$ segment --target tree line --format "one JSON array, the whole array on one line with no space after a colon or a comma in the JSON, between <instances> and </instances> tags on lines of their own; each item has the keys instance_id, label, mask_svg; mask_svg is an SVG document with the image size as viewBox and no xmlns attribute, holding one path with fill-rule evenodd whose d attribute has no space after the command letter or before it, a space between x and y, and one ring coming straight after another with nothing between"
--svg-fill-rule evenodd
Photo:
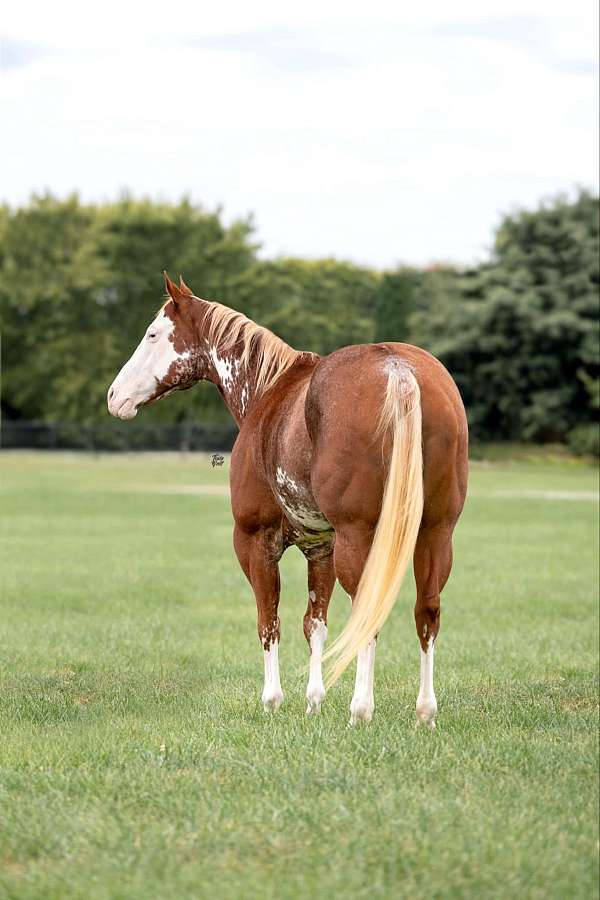
<instances>
[{"instance_id":1,"label":"tree line","mask_svg":"<svg viewBox=\"0 0 600 900\"><path fill-rule=\"evenodd\" d=\"M112 378L136 345L161 300L163 268L183 276L198 295L230 305L276 332L294 347L326 353L349 343L392 340L416 343L440 358L456 378L467 408L474 441L567 441L579 452L593 452L598 440L599 374L598 292L599 288L599 197L582 190L572 199L559 197L532 210L508 214L498 226L489 259L467 270L445 264L422 269L404 266L383 272L334 259L260 259L251 219L225 224L220 211L209 211L185 199L175 205L125 197L105 205L84 204L75 196L62 200L46 194L19 208L0 207L0 324L2 331L2 418L83 423L106 422L105 392ZM190 394L178 395L144 414L166 423L199 420L222 423L228 415L212 386L202 385Z\"/></svg>"}]
</instances>

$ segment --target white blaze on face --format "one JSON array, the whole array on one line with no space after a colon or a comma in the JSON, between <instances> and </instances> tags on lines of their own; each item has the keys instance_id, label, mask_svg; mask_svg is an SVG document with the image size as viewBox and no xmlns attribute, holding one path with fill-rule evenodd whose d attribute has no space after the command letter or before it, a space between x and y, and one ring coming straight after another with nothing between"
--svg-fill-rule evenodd
<instances>
[{"instance_id":1,"label":"white blaze on face","mask_svg":"<svg viewBox=\"0 0 600 900\"><path fill-rule=\"evenodd\" d=\"M185 359L189 356L189 351L180 354L176 352L171 337L174 330L174 323L165 313L163 308L148 328L144 337L129 360L123 367L108 390L108 407L111 414L123 419L132 419L137 413L137 408L151 398L155 393L158 385L166 376L173 362Z\"/></svg>"}]
</instances>

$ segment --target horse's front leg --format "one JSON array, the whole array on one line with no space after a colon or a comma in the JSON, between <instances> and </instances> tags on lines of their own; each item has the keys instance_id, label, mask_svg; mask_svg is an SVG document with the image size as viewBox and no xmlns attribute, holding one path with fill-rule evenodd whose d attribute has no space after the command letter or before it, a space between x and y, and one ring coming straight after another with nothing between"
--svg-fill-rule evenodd
<instances>
[{"instance_id":1,"label":"horse's front leg","mask_svg":"<svg viewBox=\"0 0 600 900\"><path fill-rule=\"evenodd\" d=\"M277 709L283 701L283 694L280 681L278 655L278 649L280 637L280 622L278 616L278 608L280 592L280 582L278 564L282 552L281 531L280 527L262 527L255 531L248 532L236 525L234 533L234 547L241 566L252 586L255 596L257 607L258 633L263 649L264 661L264 685L261 699L265 711Z\"/></svg>"},{"instance_id":2,"label":"horse's front leg","mask_svg":"<svg viewBox=\"0 0 600 900\"><path fill-rule=\"evenodd\" d=\"M310 649L309 677L306 692L307 704L307 714L315 714L320 712L321 704L325 696L325 690L322 673L322 658L324 646L327 636L327 613L329 603L336 579L333 561L333 550L317 559L306 554L308 563L308 587L309 591L307 608L304 618L304 633Z\"/></svg>"}]
</instances>

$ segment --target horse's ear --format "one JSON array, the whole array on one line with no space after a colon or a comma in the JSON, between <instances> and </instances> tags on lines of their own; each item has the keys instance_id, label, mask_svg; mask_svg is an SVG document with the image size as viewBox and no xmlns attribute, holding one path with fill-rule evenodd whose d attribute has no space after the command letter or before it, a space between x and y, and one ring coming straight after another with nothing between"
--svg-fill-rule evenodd
<instances>
[{"instance_id":1,"label":"horse's ear","mask_svg":"<svg viewBox=\"0 0 600 900\"><path fill-rule=\"evenodd\" d=\"M181 275L180 276L179 285L179 289L181 293L189 297L193 297L194 295L192 291L186 284L183 279Z\"/></svg>"},{"instance_id":2,"label":"horse's ear","mask_svg":"<svg viewBox=\"0 0 600 900\"><path fill-rule=\"evenodd\" d=\"M172 282L167 273L165 269L163 273L164 276L166 289L168 294L173 302L176 307L183 295L182 292L174 282Z\"/></svg>"}]
</instances>

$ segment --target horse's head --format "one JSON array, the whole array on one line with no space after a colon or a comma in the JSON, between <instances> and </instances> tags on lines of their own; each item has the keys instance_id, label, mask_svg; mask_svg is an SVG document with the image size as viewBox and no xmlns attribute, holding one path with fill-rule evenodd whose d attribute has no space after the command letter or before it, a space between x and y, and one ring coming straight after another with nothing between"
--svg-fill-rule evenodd
<instances>
[{"instance_id":1,"label":"horse's head","mask_svg":"<svg viewBox=\"0 0 600 900\"><path fill-rule=\"evenodd\" d=\"M129 360L124 365L108 390L107 398L109 413L122 419L131 419L137 414L137 410L178 389L190 387L204 376L201 369L197 330L194 326L197 302L189 288L181 281L179 286L175 285L165 273L165 282L169 297L147 329L140 343Z\"/></svg>"}]
</instances>

